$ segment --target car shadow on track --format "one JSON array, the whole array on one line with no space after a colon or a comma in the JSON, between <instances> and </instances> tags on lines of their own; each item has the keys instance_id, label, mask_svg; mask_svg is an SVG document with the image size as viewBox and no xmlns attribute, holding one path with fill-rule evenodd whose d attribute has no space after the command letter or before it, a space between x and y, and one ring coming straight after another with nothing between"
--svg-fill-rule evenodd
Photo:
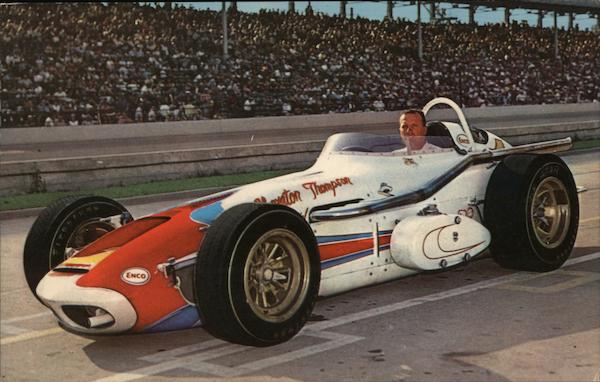
<instances>
[{"instance_id":1,"label":"car shadow on track","mask_svg":"<svg viewBox=\"0 0 600 382\"><path fill-rule=\"evenodd\" d=\"M264 368L245 371L236 366L272 359L276 356L317 346L327 341L300 335L286 343L268 348L254 348L229 344L216 339L201 328L161 333L98 337L83 349L86 355L97 367L111 373L159 374L170 377L205 377L267 374L270 369L275 374L306 380L353 380L349 369L365 372L359 379L376 380L391 380L401 373L409 380L507 381L517 379L532 379L532 375L521 375L514 371L522 364L537 370L535 380L551 379L565 372L556 359L582 357L581 352L594 355L587 347L585 337L597 338L597 310L585 302L598 290L596 282L565 288L547 289L575 273L600 273L599 259L567 267L555 272L546 273L524 283L514 283L513 288L495 287L403 310L401 314L375 317L346 326L327 329L337 335L354 335L361 339L346 345L344 350L307 354L302 362L279 360L284 368L272 369L273 363L266 362ZM341 314L350 314L368 307L373 303L385 305L413 297L406 294L407 288L419 289L425 286L433 292L461 286L471 277L476 281L506 273L488 257L452 272L461 274L461 282L452 286L449 281L456 278L436 273L419 275L322 299L314 313L330 319L343 307ZM600 247L576 247L571 258L599 253ZM588 362L583 359L576 365L567 365L586 374ZM385 354L372 357L368 352L376 342ZM386 320L395 327L388 333L378 320ZM380 328L381 333L373 333L373 325ZM398 371L398 365L411 365L405 369ZM376 297L386 294L386 298L376 301Z\"/></svg>"}]
</instances>

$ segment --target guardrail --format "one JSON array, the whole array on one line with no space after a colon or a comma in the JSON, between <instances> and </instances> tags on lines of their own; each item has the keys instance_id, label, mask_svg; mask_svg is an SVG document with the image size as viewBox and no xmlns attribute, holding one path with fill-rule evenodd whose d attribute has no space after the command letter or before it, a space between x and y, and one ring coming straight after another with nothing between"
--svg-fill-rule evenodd
<instances>
[{"instance_id":1,"label":"guardrail","mask_svg":"<svg viewBox=\"0 0 600 382\"><path fill-rule=\"evenodd\" d=\"M57 159L14 161L0 162L0 196L45 191L76 190L84 188L126 185L158 180L173 179L264 170L304 168L314 163L324 143L324 139L308 141L203 149L169 150L144 153L131 153ZM305 127L342 130L347 127L365 126L365 131L370 126L389 126L395 128L399 112L382 112L282 117L273 117L233 120L199 121L146 124L41 128L0 129L1 147L31 142L44 143L112 139L122 139L151 136L188 135L238 131L263 131L281 127L292 128ZM574 139L600 138L600 104L583 104L579 105L551 105L466 109L465 113L469 119L486 118L500 118L508 116L537 114L543 115L598 111L598 117L591 121L563 123L548 123L535 126L517 126L490 128L489 130L515 144L522 144L570 136ZM448 119L454 117L449 110L435 110L430 113L432 119Z\"/></svg>"},{"instance_id":2,"label":"guardrail","mask_svg":"<svg viewBox=\"0 0 600 382\"><path fill-rule=\"evenodd\" d=\"M141 154L137 153L97 156L93 158L85 157L8 162L3 162L0 168L0 196L34 192L69 190L76 190L85 188L135 184L158 180L177 179L218 174L227 174L265 170L273 170L305 167L313 162L320 152L324 141L308 141L283 144L266 144L250 146L240 146L212 149L200 149L156 152Z\"/></svg>"},{"instance_id":3,"label":"guardrail","mask_svg":"<svg viewBox=\"0 0 600 382\"><path fill-rule=\"evenodd\" d=\"M316 128L333 129L351 126L361 126L382 125L397 126L399 111L391 112L368 112L310 115L279 117L264 117L218 120L142 123L119 125L69 126L25 128L8 128L0 129L0 148L13 145L21 145L46 143L89 141L158 137L205 134L215 134L231 132L249 132L273 130L284 127L288 129ZM499 119L516 116L546 116L572 114L596 113L600 117L600 103L588 103L584 104L535 105L498 107L464 108L464 113L468 120L487 118ZM435 109L430 112L430 119L447 120L454 117L454 113L448 109Z\"/></svg>"}]
</instances>

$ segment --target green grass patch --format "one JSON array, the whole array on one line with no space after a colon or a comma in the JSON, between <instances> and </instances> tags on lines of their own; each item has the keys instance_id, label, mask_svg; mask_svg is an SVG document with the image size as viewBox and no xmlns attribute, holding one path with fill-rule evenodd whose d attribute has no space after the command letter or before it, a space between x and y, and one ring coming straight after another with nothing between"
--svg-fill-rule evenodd
<instances>
[{"instance_id":1,"label":"green grass patch","mask_svg":"<svg viewBox=\"0 0 600 382\"><path fill-rule=\"evenodd\" d=\"M76 191L54 192L39 193L11 196L0 197L0 211L12 210L46 206L55 200L68 195L99 195L116 199L135 196L139 196L197 189L217 187L224 187L240 185L251 183L275 177L296 171L298 170L277 170L227 175L223 175L176 180L159 181L135 185L114 187L87 189Z\"/></svg>"},{"instance_id":2,"label":"green grass patch","mask_svg":"<svg viewBox=\"0 0 600 382\"><path fill-rule=\"evenodd\" d=\"M247 184L271 178L293 172L298 170L277 170L228 175L223 175L177 180L160 181L128 186L87 189L78 191L38 193L14 196L0 197L0 211L13 210L46 206L55 200L64 196L85 194L100 195L116 199L130 197L198 189L217 187L224 187ZM600 139L575 141L573 145L573 150L580 150L600 147Z\"/></svg>"},{"instance_id":3,"label":"green grass patch","mask_svg":"<svg viewBox=\"0 0 600 382\"><path fill-rule=\"evenodd\" d=\"M573 148L574 150L578 150L594 148L600 147L600 139L593 139L589 140L583 140L577 141L573 143Z\"/></svg>"}]
</instances>

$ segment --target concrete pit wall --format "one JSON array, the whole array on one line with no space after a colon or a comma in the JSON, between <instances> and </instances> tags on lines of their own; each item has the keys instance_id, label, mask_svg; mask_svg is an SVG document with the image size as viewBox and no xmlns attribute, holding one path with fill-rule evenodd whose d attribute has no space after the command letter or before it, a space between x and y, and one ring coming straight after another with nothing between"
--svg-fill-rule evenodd
<instances>
[{"instance_id":1,"label":"concrete pit wall","mask_svg":"<svg viewBox=\"0 0 600 382\"><path fill-rule=\"evenodd\" d=\"M0 162L0 196L47 191L69 191L99 187L135 184L152 181L265 170L305 168L313 164L325 142L320 140L207 149L178 150L141 154L132 153L78 158ZM307 127L341 131L359 127L365 131L383 127L395 128L399 112L380 112L280 117L263 117L248 119L173 122L141 124L4 129L0 130L0 149L5 150L15 145L44 144L158 137L168 140L170 136L189 136L208 133L266 131L278 129L300 129ZM600 138L600 104L520 106L464 109L468 120L538 115L546 117L576 113L598 113L598 117L591 121L564 123L550 123L534 126L499 127L487 129L514 144L519 144L561 138L569 136L575 140ZM454 118L453 111L441 109L431 111L428 120L446 120Z\"/></svg>"}]
</instances>

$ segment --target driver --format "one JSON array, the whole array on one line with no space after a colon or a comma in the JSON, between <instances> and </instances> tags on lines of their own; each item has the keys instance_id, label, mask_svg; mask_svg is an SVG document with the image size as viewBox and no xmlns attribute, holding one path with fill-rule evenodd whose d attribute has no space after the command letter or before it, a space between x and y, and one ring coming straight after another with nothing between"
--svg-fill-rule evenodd
<instances>
[{"instance_id":1,"label":"driver","mask_svg":"<svg viewBox=\"0 0 600 382\"><path fill-rule=\"evenodd\" d=\"M427 131L425 115L421 110L411 109L404 112L399 119L399 129L400 135L406 146L405 148L394 151L397 152L405 152L409 154L417 154L436 151L439 147L428 142L427 141Z\"/></svg>"}]
</instances>

